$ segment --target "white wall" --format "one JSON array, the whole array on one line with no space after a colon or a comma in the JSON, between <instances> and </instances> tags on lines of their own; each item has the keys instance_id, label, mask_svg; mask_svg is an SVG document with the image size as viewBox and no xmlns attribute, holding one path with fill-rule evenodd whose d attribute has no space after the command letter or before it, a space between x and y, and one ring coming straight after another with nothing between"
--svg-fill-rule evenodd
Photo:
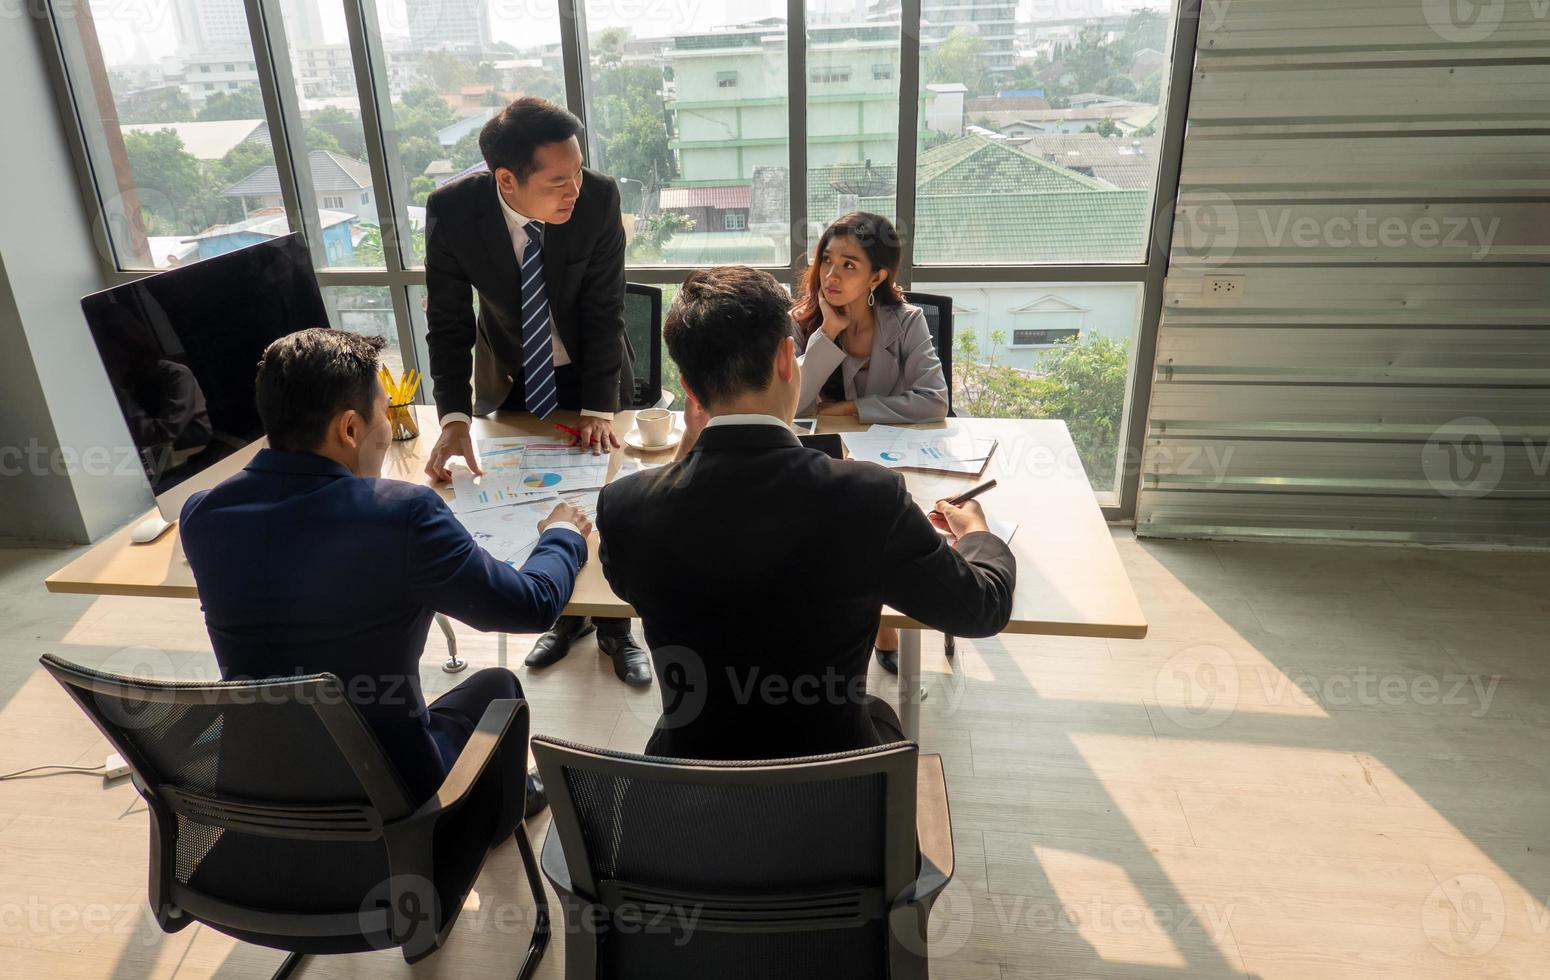
<instances>
[{"instance_id":1,"label":"white wall","mask_svg":"<svg viewBox=\"0 0 1550 980\"><path fill-rule=\"evenodd\" d=\"M1455 21L1450 4L1395 0L1234 0L1202 18L1138 508L1138 532L1162 536L1343 538L1419 543L1550 545L1550 139L1545 126L1550 77L1550 17L1529 2L1475 4L1470 22ZM1241 305L1222 307L1205 287L1220 276L1239 277ZM1211 482L1186 469L1203 456L1225 461L1224 480Z\"/></svg>"},{"instance_id":2,"label":"white wall","mask_svg":"<svg viewBox=\"0 0 1550 980\"><path fill-rule=\"evenodd\" d=\"M79 297L103 287L98 257L89 232L92 219L85 211L35 24L30 16L0 17L0 90L5 92L6 131L27 137L0 141L0 186L7 190L7 219L0 223L0 378L4 400L0 414L0 502L0 538L81 542L96 538L149 508L153 503L142 471L116 465L133 447L80 310ZM14 465L29 446L41 447L41 466ZM58 466L71 456L86 460L97 475ZM96 465L105 454L113 464Z\"/></svg>"},{"instance_id":3,"label":"white wall","mask_svg":"<svg viewBox=\"0 0 1550 980\"><path fill-rule=\"evenodd\" d=\"M1015 329L1080 329L1082 338L1104 336L1133 345L1139 318L1140 288L1133 284L964 283L925 283L915 285L922 292L950 295L954 301L954 338L971 332L977 339L982 359L991 352L991 333L1001 330L1010 346ZM996 349L997 362L1028 370L1037 366L1042 352L1052 347L1002 347ZM1078 309L1052 313L1025 313L1016 311L1048 296Z\"/></svg>"}]
</instances>

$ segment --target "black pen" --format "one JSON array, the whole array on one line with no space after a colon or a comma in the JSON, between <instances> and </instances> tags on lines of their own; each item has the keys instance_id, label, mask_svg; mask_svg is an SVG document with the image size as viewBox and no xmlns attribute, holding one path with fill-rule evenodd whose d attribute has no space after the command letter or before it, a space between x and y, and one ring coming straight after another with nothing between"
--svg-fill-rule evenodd
<instances>
[{"instance_id":1,"label":"black pen","mask_svg":"<svg viewBox=\"0 0 1550 980\"><path fill-rule=\"evenodd\" d=\"M997 483L996 479L992 479L946 501L951 505L957 507L996 487Z\"/></svg>"}]
</instances>

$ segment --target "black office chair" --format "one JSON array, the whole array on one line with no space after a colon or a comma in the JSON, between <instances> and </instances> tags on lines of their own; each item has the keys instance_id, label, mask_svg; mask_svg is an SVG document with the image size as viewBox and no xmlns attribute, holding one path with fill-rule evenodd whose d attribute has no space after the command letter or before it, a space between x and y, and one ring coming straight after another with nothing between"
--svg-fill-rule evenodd
<instances>
[{"instance_id":1,"label":"black office chair","mask_svg":"<svg viewBox=\"0 0 1550 980\"><path fill-rule=\"evenodd\" d=\"M953 322L952 297L909 291L904 294L906 301L921 308L934 342L948 388L949 415L953 415L952 406L953 380L952 368L953 350Z\"/></svg>"},{"instance_id":2,"label":"black office chair","mask_svg":"<svg viewBox=\"0 0 1550 980\"><path fill-rule=\"evenodd\" d=\"M663 313L662 292L661 287L627 282L624 309L626 336L635 363L635 403L623 407L636 409L656 407L662 400L661 369L661 344Z\"/></svg>"},{"instance_id":3,"label":"black office chair","mask_svg":"<svg viewBox=\"0 0 1550 980\"><path fill-rule=\"evenodd\" d=\"M549 941L549 914L534 856L522 830L529 712L525 700L493 702L436 795L417 806L376 739L331 673L271 680L206 683L156 681L101 673L46 655L40 660L132 767L134 783L148 805L150 820L149 902L159 927L170 934L198 921L239 940L290 952L274 977L288 977L306 955L398 948L410 964L430 955L443 945L484 863L497 828L513 827L535 902L535 929L518 977L531 977Z\"/></svg>"},{"instance_id":4,"label":"black office chair","mask_svg":"<svg viewBox=\"0 0 1550 980\"><path fill-rule=\"evenodd\" d=\"M955 415L952 407L953 385L952 363L953 353L953 321L952 298L948 296L922 293L909 291L905 293L906 301L921 308L934 341L947 384L948 396L948 416ZM951 635L944 634L944 652L947 657L955 657L955 641Z\"/></svg>"},{"instance_id":5,"label":"black office chair","mask_svg":"<svg viewBox=\"0 0 1550 980\"><path fill-rule=\"evenodd\" d=\"M761 762L706 762L653 758L581 746L540 736L531 745L550 795L554 818L543 848L544 872L558 891L566 920L566 979L625 978L644 980L737 976L742 980L830 977L918 980L928 977L927 924L931 907L954 871L951 826L940 756L919 757L914 743L904 742L848 753Z\"/></svg>"}]
</instances>

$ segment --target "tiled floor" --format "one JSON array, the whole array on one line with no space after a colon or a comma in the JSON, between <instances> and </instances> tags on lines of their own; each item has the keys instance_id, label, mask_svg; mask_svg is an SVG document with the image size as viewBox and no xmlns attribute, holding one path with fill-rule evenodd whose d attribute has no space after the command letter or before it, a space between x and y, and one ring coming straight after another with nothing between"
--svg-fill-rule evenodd
<instances>
[{"instance_id":1,"label":"tiled floor","mask_svg":"<svg viewBox=\"0 0 1550 980\"><path fill-rule=\"evenodd\" d=\"M928 635L922 747L945 756L954 822L958 874L933 916L933 975L948 978L1416 977L1550 977L1550 556L1301 545L1144 542L1115 534L1152 629L1144 642L1013 637L960 643L953 662ZM164 937L145 914L145 809L124 779L106 788L96 775L59 775L0 784L0 975L23 977L268 977L281 957L197 927ZM0 552L0 772L45 763L99 764L105 744L35 661L44 651L126 672L195 677L214 673L195 602L46 595L40 579L68 558L64 552ZM512 976L531 923L514 847L495 853L447 949L410 971L393 952L311 961L302 977ZM655 694L624 689L589 643L556 668L524 679L539 733L638 750L656 714ZM462 648L476 666L495 662L495 638L460 630ZM423 670L429 691L448 686L435 634ZM545 960L541 976L561 977L560 943ZM531 638L511 638L517 664ZM892 697L891 677L873 682Z\"/></svg>"}]
</instances>

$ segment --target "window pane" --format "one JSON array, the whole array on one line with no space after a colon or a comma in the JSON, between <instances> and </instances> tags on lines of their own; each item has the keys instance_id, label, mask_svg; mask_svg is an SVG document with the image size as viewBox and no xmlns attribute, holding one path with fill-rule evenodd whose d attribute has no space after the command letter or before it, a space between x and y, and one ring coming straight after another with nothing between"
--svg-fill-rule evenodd
<instances>
[{"instance_id":1,"label":"window pane","mask_svg":"<svg viewBox=\"0 0 1550 980\"><path fill-rule=\"evenodd\" d=\"M921 33L921 112L914 255L917 263L958 264L1143 262L1146 256L1172 33L1172 0L1135 0L1091 5L1033 4L1028 22L1014 25L1017 0L924 0Z\"/></svg>"},{"instance_id":2,"label":"window pane","mask_svg":"<svg viewBox=\"0 0 1550 980\"><path fill-rule=\"evenodd\" d=\"M399 377L405 365L405 358L400 345L388 287L370 286L323 287L322 293L330 320L329 327L364 335L382 337L386 342L380 361Z\"/></svg>"},{"instance_id":3,"label":"window pane","mask_svg":"<svg viewBox=\"0 0 1550 980\"><path fill-rule=\"evenodd\" d=\"M898 72L900 27L898 10L883 17L852 0L810 0L807 15L807 188L808 241L813 243L826 225L839 215L858 210L894 216L899 100Z\"/></svg>"},{"instance_id":4,"label":"window pane","mask_svg":"<svg viewBox=\"0 0 1550 980\"><path fill-rule=\"evenodd\" d=\"M472 0L379 0L377 6L391 105L382 122L396 151L387 162L401 177L409 199L398 204L397 221L405 235L403 262L416 269L424 265L424 206L430 192L450 180L483 166L477 143L478 130L500 108L519 95L537 95L565 104L558 12L554 0L536 0L519 4L489 4Z\"/></svg>"},{"instance_id":5,"label":"window pane","mask_svg":"<svg viewBox=\"0 0 1550 980\"><path fill-rule=\"evenodd\" d=\"M282 0L281 6L302 123L303 142L309 165L318 218L321 229L325 267L380 267L384 265L376 197L368 159L352 59L341 0ZM279 189L272 168L254 175L236 189L241 191Z\"/></svg>"},{"instance_id":6,"label":"window pane","mask_svg":"<svg viewBox=\"0 0 1550 980\"><path fill-rule=\"evenodd\" d=\"M242 0L201 2L198 20L146 16L145 7L134 4L50 5L64 51L72 95L84 123L87 147L104 204L104 220L118 266L128 269L160 268L222 253L290 232L280 200L257 194L245 201L229 192L233 184L264 167L273 168L273 157Z\"/></svg>"},{"instance_id":7,"label":"window pane","mask_svg":"<svg viewBox=\"0 0 1550 980\"><path fill-rule=\"evenodd\" d=\"M749 0L727 5L646 5L647 19L624 19L630 8L597 0L588 0L586 11L592 35L586 77L591 164L619 180L631 265L785 264L789 261L788 144L785 4L769 0Z\"/></svg>"},{"instance_id":8,"label":"window pane","mask_svg":"<svg viewBox=\"0 0 1550 980\"><path fill-rule=\"evenodd\" d=\"M950 296L953 302L953 410L959 417L1050 418L1065 421L1095 491L1116 491L1127 392L1144 291L1140 283L934 283L920 286L922 291Z\"/></svg>"}]
</instances>

